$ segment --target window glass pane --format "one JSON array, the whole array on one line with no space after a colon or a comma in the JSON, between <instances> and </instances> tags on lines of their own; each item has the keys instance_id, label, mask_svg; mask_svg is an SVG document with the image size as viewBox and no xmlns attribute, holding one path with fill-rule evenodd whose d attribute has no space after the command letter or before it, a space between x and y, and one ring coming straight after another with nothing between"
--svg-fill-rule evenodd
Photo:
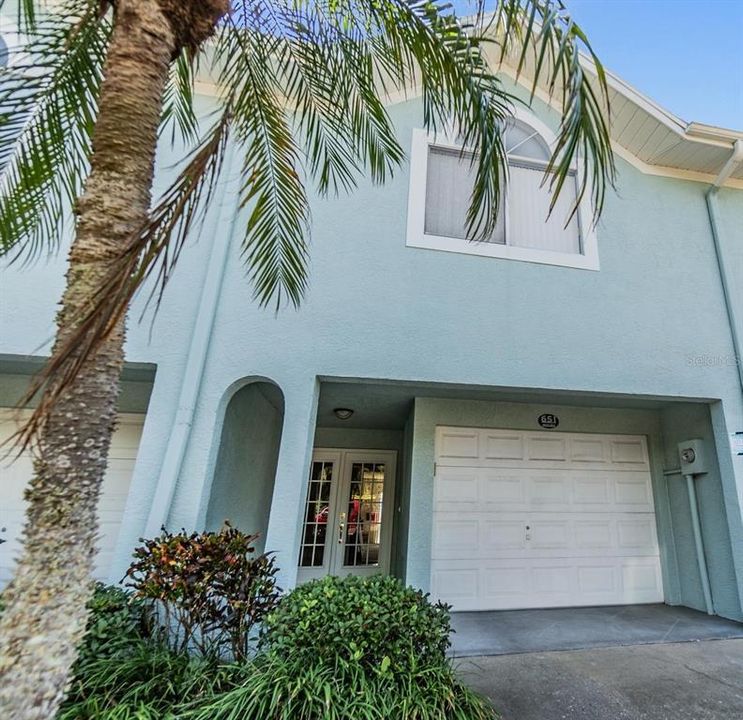
<instances>
[{"instance_id":1,"label":"window glass pane","mask_svg":"<svg viewBox=\"0 0 743 720\"><path fill-rule=\"evenodd\" d=\"M380 559L382 514L385 476L385 463L354 463L352 467L352 479L349 496L345 537L344 567L363 567L378 566Z\"/></svg>"},{"instance_id":2,"label":"window glass pane","mask_svg":"<svg viewBox=\"0 0 743 720\"><path fill-rule=\"evenodd\" d=\"M300 567L322 567L324 563L331 488L333 480L333 466L331 462L316 461L312 463L306 503L304 521L304 529L300 551L299 563Z\"/></svg>"},{"instance_id":3,"label":"window glass pane","mask_svg":"<svg viewBox=\"0 0 743 720\"><path fill-rule=\"evenodd\" d=\"M504 141L507 153L510 155L533 159L545 162L549 160L551 154L546 143L540 135L531 127L517 120L512 120L506 127Z\"/></svg>"},{"instance_id":4,"label":"window glass pane","mask_svg":"<svg viewBox=\"0 0 743 720\"><path fill-rule=\"evenodd\" d=\"M475 168L470 166L469 157L460 158L459 151L431 146L429 150L426 186L425 233L445 237L466 239L466 216L474 181ZM504 215L501 211L496 229L487 242L503 244L505 240L504 227Z\"/></svg>"},{"instance_id":5,"label":"window glass pane","mask_svg":"<svg viewBox=\"0 0 743 720\"><path fill-rule=\"evenodd\" d=\"M509 222L508 245L514 246L577 254L581 252L577 214L572 217L566 228L565 223L576 199L575 175L566 181L552 214L548 217L550 203L552 195L549 191L548 183L542 185L544 173L542 168L511 162L509 165L508 204Z\"/></svg>"}]
</instances>

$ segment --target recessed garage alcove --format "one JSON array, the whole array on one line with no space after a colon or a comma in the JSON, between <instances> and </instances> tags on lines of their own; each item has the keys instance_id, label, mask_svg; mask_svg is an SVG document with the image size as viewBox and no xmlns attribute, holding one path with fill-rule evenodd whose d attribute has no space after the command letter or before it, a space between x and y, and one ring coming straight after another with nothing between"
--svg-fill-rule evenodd
<instances>
[{"instance_id":1,"label":"recessed garage alcove","mask_svg":"<svg viewBox=\"0 0 743 720\"><path fill-rule=\"evenodd\" d=\"M509 611L515 609L662 603L706 611L686 483L679 471L678 443L693 437L703 444L710 459L709 470L695 479L697 504L714 614L740 621L742 617L724 486L729 479L724 443L718 448L712 416L720 417L719 401L551 390L328 378L321 383L315 447L341 447L341 440L361 432L396 434L399 475L396 491L391 573L453 605L455 611ZM354 410L349 419L334 419L334 407ZM447 428L453 443L450 448L441 436Z\"/></svg>"},{"instance_id":2,"label":"recessed garage alcove","mask_svg":"<svg viewBox=\"0 0 743 720\"><path fill-rule=\"evenodd\" d=\"M270 381L254 381L247 384L235 392L226 405L225 413L206 518L206 529L217 530L228 520L232 525L247 533L258 533L260 538L256 545L257 552L262 552L265 547L265 539L269 521L284 415L284 397L279 387Z\"/></svg>"}]
</instances>

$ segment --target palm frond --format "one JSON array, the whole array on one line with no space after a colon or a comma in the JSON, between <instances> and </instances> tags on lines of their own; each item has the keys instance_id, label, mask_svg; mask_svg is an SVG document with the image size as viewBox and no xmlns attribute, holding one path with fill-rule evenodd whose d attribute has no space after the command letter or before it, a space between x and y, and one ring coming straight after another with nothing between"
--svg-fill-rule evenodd
<instances>
[{"instance_id":1,"label":"palm frond","mask_svg":"<svg viewBox=\"0 0 743 720\"><path fill-rule=\"evenodd\" d=\"M26 405L41 392L40 401L30 419L21 430L17 439L21 450L27 447L39 434L48 417L48 411L74 382L80 371L127 311L134 297L147 281L152 280L150 299L158 303L175 267L186 239L215 197L227 153L230 125L230 113L224 113L187 160L183 168L152 210L148 222L111 264L104 279L92 294L85 316L76 319L73 330L57 347L41 373L35 376L19 405Z\"/></svg>"},{"instance_id":2,"label":"palm frond","mask_svg":"<svg viewBox=\"0 0 743 720\"><path fill-rule=\"evenodd\" d=\"M0 71L0 242L0 255L12 253L14 257L35 255L45 248L54 248L61 235L66 217L80 192L87 169L103 64L111 26L100 13L100 3L94 0L82 1L63 3L55 12L35 21L35 28L20 60Z\"/></svg>"},{"instance_id":3,"label":"palm frond","mask_svg":"<svg viewBox=\"0 0 743 720\"><path fill-rule=\"evenodd\" d=\"M575 162L580 163L577 197L571 215L576 212L585 194L590 191L595 222L603 209L607 188L613 186L616 174L608 125L609 109L609 94L605 71L582 29L571 19L563 3L558 0L500 0L492 24L501 47L500 61L514 57L517 75L527 71L531 74L531 93L533 98L539 85L545 85L550 96L559 95L561 119L557 140L546 174L553 191L552 210L565 183L572 175ZM586 52L596 72L595 80L587 73L581 55Z\"/></svg>"},{"instance_id":4,"label":"palm frond","mask_svg":"<svg viewBox=\"0 0 743 720\"><path fill-rule=\"evenodd\" d=\"M18 2L17 13L17 20L19 28L24 32L30 32L34 30L36 26L37 11L36 4L37 4L36 0L21 0Z\"/></svg>"},{"instance_id":5,"label":"palm frond","mask_svg":"<svg viewBox=\"0 0 743 720\"><path fill-rule=\"evenodd\" d=\"M187 50L182 50L172 65L168 82L165 89L161 122L161 135L169 131L171 145L180 140L188 144L196 142L198 138L199 124L194 108L194 86L195 78L198 68L198 57Z\"/></svg>"},{"instance_id":6,"label":"palm frond","mask_svg":"<svg viewBox=\"0 0 743 720\"><path fill-rule=\"evenodd\" d=\"M222 84L232 90L231 107L236 138L242 158L241 206L249 211L246 228L243 250L258 301L264 306L274 300L278 307L285 298L297 306L307 285L307 241L309 221L309 208L304 184L301 174L301 153L294 136L274 70L274 42L248 28L238 26L234 21L226 28L219 51Z\"/></svg>"},{"instance_id":7,"label":"palm frond","mask_svg":"<svg viewBox=\"0 0 743 720\"><path fill-rule=\"evenodd\" d=\"M162 129L197 145L181 172L153 208L147 225L134 234L91 299L87 316L75 319L75 328L30 390L29 397L44 386L43 407L50 407L125 313L137 291L150 281L158 303L181 253L185 240L216 194L228 144L240 162L238 198L245 223L242 251L258 302L298 305L306 288L310 216L306 183L314 181L322 195L352 190L364 173L377 183L387 181L404 159L404 151L384 102L386 93L416 91L422 94L422 125L430 132L455 132L476 173L467 216L467 235L472 240L487 239L495 229L508 165L502 135L518 98L503 85L489 63L489 50L499 43L501 60L514 58L518 73L533 72L532 97L540 84L561 101L562 121L547 173L556 198L571 175L576 158L580 163L578 203L590 187L595 213L600 213L614 169L606 119L608 92L604 72L580 28L571 21L560 3L552 0L500 0L492 17L479 12L476 24L462 23L444 0L233 0L233 13L217 37L212 66L222 91L217 122L199 143L193 104L195 58L183 54L176 59L164 100ZM96 0L68 0L70 8L87 8L83 19L59 16L50 30L37 17L39 70L14 68L0 78L0 168L4 165L0 206L1 251L39 249L48 239L58 237L65 205L77 195L85 172L109 27ZM35 436L46 414L41 410L24 432L25 442ZM592 56L598 79L589 77L581 60L581 48ZM27 82L23 93L11 92Z\"/></svg>"},{"instance_id":8,"label":"palm frond","mask_svg":"<svg viewBox=\"0 0 743 720\"><path fill-rule=\"evenodd\" d=\"M416 0L392 0L382 3L360 3L347 0L326 5L327 19L358 57L373 68L371 73L363 73L363 63L348 61L353 71L368 81L359 84L366 94L378 95L381 89L403 91L417 87L423 95L423 127L432 132L453 128L459 134L464 150L475 151L469 155L476 168L474 190L467 216L468 234L474 240L487 238L495 228L506 159L501 137L502 122L510 115L514 99L490 70L483 51L484 43L474 27L458 20L448 4ZM365 147L365 152L373 157L374 145Z\"/></svg>"}]
</instances>

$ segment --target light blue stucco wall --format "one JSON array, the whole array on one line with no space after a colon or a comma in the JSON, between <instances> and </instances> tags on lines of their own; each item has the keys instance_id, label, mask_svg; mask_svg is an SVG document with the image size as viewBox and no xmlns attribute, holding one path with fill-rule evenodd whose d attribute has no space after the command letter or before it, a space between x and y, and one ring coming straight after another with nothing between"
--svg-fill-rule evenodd
<instances>
[{"instance_id":1,"label":"light blue stucco wall","mask_svg":"<svg viewBox=\"0 0 743 720\"><path fill-rule=\"evenodd\" d=\"M228 520L232 526L251 534L258 534L259 538L255 544L258 553L264 550L272 499L283 421L283 399L278 388L264 382L253 382L243 387L232 396L226 408L213 479L209 493L205 524L207 530L217 530Z\"/></svg>"},{"instance_id":2,"label":"light blue stucco wall","mask_svg":"<svg viewBox=\"0 0 743 720\"><path fill-rule=\"evenodd\" d=\"M244 216L237 223L192 419L188 427L189 441L167 521L174 527L203 525L218 454L227 390L246 377L269 377L285 394L285 417L266 545L277 550L285 588L294 583L301 509L312 448L321 377L361 378L516 388L535 388L688 400L713 399L711 435L720 467L720 483L738 594L743 586L743 526L740 509L743 496L743 460L730 454L729 433L743 429L743 399L734 364L703 364L694 358L734 354L705 205L703 183L646 175L619 159L617 193L610 193L598 231L600 272L409 248L405 243L409 176L407 166L383 189L363 179L353 196L313 201L310 286L301 309L273 312L257 308L238 253ZM235 198L218 197L201 232L189 242L153 326L132 322L127 350L130 361L154 363L158 369L119 544L119 559L122 565L143 528L152 503L173 420L208 256L215 242L225 242L232 230L232 218L220 211ZM0 316L0 353L33 354L51 336L54 305L62 289L64 262L54 259L28 268L4 269ZM720 192L720 214L733 264L740 260L739 230L743 222L743 191ZM426 583L429 550L411 516L404 552L409 581ZM404 147L409 148L413 129L420 126L420 102L413 100L391 108ZM556 120L537 102L536 113L554 127ZM409 508L423 508L413 490ZM172 154L161 157L162 167L172 164ZM416 408L413 426L425 422ZM676 563L668 546L666 566Z\"/></svg>"},{"instance_id":3,"label":"light blue stucco wall","mask_svg":"<svg viewBox=\"0 0 743 720\"><path fill-rule=\"evenodd\" d=\"M716 456L709 406L680 404L661 411L661 423L665 454L664 460L666 468L677 468L679 464L677 446L681 441L698 438L703 440L711 471L695 478L698 506L706 561L709 574L714 610L725 617L743 618L740 591L734 570L733 546L731 540L719 467ZM677 557L685 559L679 565L680 603L701 610L706 610L698 568L692 560L696 559L688 496L684 478L679 473L667 477L668 494L673 517L672 535Z\"/></svg>"}]
</instances>

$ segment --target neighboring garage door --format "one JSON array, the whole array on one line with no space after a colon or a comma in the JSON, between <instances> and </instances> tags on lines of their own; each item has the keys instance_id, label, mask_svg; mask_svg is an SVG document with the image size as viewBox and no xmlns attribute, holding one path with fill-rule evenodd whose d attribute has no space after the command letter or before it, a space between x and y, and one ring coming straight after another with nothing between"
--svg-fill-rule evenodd
<instances>
[{"instance_id":1,"label":"neighboring garage door","mask_svg":"<svg viewBox=\"0 0 743 720\"><path fill-rule=\"evenodd\" d=\"M455 610L477 610L663 602L663 591L646 438L638 436L439 427L436 436L436 462L432 556L432 594L453 605Z\"/></svg>"},{"instance_id":2,"label":"neighboring garage door","mask_svg":"<svg viewBox=\"0 0 743 720\"><path fill-rule=\"evenodd\" d=\"M96 559L95 576L103 581L107 579L126 501L141 434L144 415L121 415L113 439L99 507L100 551ZM24 508L23 491L32 474L32 460L29 453L24 453L11 463L9 457L0 457L0 538L7 540L0 545L0 588L11 578L14 561L19 552L19 537L24 523ZM0 444L12 435L16 427L14 410L0 409Z\"/></svg>"}]
</instances>

